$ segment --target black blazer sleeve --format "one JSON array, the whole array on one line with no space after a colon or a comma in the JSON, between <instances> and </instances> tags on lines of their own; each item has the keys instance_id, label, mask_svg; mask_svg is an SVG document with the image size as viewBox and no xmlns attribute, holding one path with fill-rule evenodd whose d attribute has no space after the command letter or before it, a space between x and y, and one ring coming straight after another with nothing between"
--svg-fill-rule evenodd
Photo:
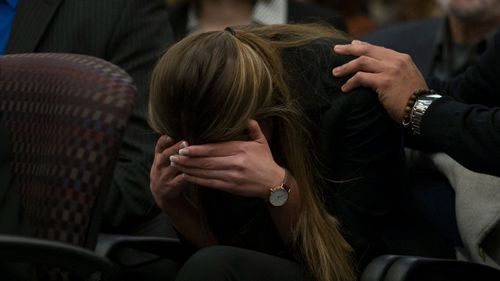
<instances>
[{"instance_id":1,"label":"black blazer sleeve","mask_svg":"<svg viewBox=\"0 0 500 281\"><path fill-rule=\"evenodd\" d=\"M355 251L356 256L362 267L376 255L388 251L389 244L384 236L385 230L395 218L393 213L397 206L398 198L402 198L402 187L404 170L400 130L387 115L373 92L367 89L360 89L351 92L345 97L339 97L332 102L332 107L322 115L322 155L329 157L327 178L329 189L325 194L327 205L330 212L338 217L340 221L345 234Z\"/></svg>"},{"instance_id":2,"label":"black blazer sleeve","mask_svg":"<svg viewBox=\"0 0 500 281\"><path fill-rule=\"evenodd\" d=\"M444 93L448 93L451 97L445 97L433 103L428 109L423 119L421 139L432 146L446 153L466 167L477 172L500 176L500 80L498 76L500 72L500 31L495 34L492 46L482 55L478 63L468 68L464 74L446 84L442 84L430 80L430 86Z\"/></svg>"},{"instance_id":3,"label":"black blazer sleeve","mask_svg":"<svg viewBox=\"0 0 500 281\"><path fill-rule=\"evenodd\" d=\"M461 164L470 169L477 172L500 176L500 107L493 108L481 105L470 105L459 102L450 97L445 97L434 102L429 108L423 118L422 125L422 132L421 139L449 155Z\"/></svg>"},{"instance_id":4,"label":"black blazer sleeve","mask_svg":"<svg viewBox=\"0 0 500 281\"><path fill-rule=\"evenodd\" d=\"M105 211L105 217L104 230L129 232L122 227L139 225L146 219L151 218L160 212L153 200L149 188L149 171L153 160L155 143L158 137L150 128L147 122L147 113L149 98L149 81L151 72L160 54L167 48L167 44L173 42L166 12L163 1L140 1L127 1L117 22L108 46L108 60L124 68L132 77L138 88L138 94L132 115L129 120L123 141L119 159L114 173L112 185Z\"/></svg>"},{"instance_id":5,"label":"black blazer sleeve","mask_svg":"<svg viewBox=\"0 0 500 281\"><path fill-rule=\"evenodd\" d=\"M404 174L401 131L397 124L392 121L378 100L376 93L366 88L360 88L350 93L342 93L340 87L345 81L334 78L331 74L332 68L345 63L351 58L332 54L332 46L336 43L346 43L341 41L325 39L294 50L288 50L284 52L286 68L294 80L292 84L300 103L311 121L311 130L314 140L313 144L318 160L317 166L323 180L319 185L324 187L322 194L328 211L339 219L344 235L355 251L356 257L362 267L377 254L388 252L382 230L391 224L401 188Z\"/></svg>"}]
</instances>

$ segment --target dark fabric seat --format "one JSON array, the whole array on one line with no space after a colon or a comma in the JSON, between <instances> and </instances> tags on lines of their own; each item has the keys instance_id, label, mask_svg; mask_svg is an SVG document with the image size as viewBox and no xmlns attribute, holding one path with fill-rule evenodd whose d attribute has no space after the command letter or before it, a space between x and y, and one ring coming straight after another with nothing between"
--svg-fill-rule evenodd
<instances>
[{"instance_id":1,"label":"dark fabric seat","mask_svg":"<svg viewBox=\"0 0 500 281\"><path fill-rule=\"evenodd\" d=\"M414 256L408 256L389 255L385 256L380 256L373 260L365 269L360 281L456 281L493 281L500 280L500 270L489 266L471 262L446 259L442 259Z\"/></svg>"},{"instance_id":2,"label":"dark fabric seat","mask_svg":"<svg viewBox=\"0 0 500 281\"><path fill-rule=\"evenodd\" d=\"M101 212L117 158L123 133L133 106L136 90L132 80L124 71L112 64L94 57L70 54L40 54L0 55L0 110L10 142L12 157L12 190L19 193L27 228L26 237L0 235L0 260L8 262L26 262L50 265L50 267L36 267L39 280L83 279L96 272L111 273L112 263L93 254L99 229ZM53 265L60 265L63 270L54 270Z\"/></svg>"}]
</instances>

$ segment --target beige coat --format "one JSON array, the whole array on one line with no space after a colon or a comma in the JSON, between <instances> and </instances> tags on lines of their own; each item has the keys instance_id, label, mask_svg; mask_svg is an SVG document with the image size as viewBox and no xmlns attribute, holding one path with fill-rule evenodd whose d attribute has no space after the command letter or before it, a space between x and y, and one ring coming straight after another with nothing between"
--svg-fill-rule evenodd
<instances>
[{"instance_id":1,"label":"beige coat","mask_svg":"<svg viewBox=\"0 0 500 281\"><path fill-rule=\"evenodd\" d=\"M456 197L456 211L458 227L464 244L464 249L457 249L457 258L468 260L492 266L500 269L500 178L484 174L477 173L469 170L458 163L446 154L442 153L437 153L433 154L424 154L420 156L426 158L434 164L435 168L444 174L448 179L455 191Z\"/></svg>"}]
</instances>

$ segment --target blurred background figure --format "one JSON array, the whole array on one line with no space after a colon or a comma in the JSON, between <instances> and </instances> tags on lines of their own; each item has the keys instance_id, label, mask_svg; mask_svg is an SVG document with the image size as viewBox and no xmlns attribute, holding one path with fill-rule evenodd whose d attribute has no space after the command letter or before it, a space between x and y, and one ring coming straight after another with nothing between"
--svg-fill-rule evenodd
<instances>
[{"instance_id":1,"label":"blurred background figure","mask_svg":"<svg viewBox=\"0 0 500 281\"><path fill-rule=\"evenodd\" d=\"M310 3L304 3L293 0L189 0L182 1L168 1L170 22L173 30L174 36L177 41L187 35L197 31L203 31L221 30L228 26L245 25L253 23L262 24L308 23L316 22L329 24L343 31L347 31L344 20L340 13L333 10Z\"/></svg>"},{"instance_id":2,"label":"blurred background figure","mask_svg":"<svg viewBox=\"0 0 500 281\"><path fill-rule=\"evenodd\" d=\"M480 54L484 51L491 40L492 32L500 25L500 0L437 0L444 13L443 16L435 18L411 22L393 26L363 37L365 41L393 49L411 55L417 66L424 76L432 76L442 80L446 80L463 72L465 68L475 62Z\"/></svg>"},{"instance_id":3,"label":"blurred background figure","mask_svg":"<svg viewBox=\"0 0 500 281\"><path fill-rule=\"evenodd\" d=\"M379 27L387 26L403 22L424 19L441 15L442 11L436 0L368 0L368 10Z\"/></svg>"},{"instance_id":4,"label":"blurred background figure","mask_svg":"<svg viewBox=\"0 0 500 281\"><path fill-rule=\"evenodd\" d=\"M348 32L350 36L356 37L363 34L373 31L377 28L377 23L370 13L368 6L369 0L353 0L349 1L341 0L302 0L305 1L312 2L331 9L338 11L343 15L346 22Z\"/></svg>"},{"instance_id":5,"label":"blurred background figure","mask_svg":"<svg viewBox=\"0 0 500 281\"><path fill-rule=\"evenodd\" d=\"M427 18L437 16L441 14L441 10L435 0L353 0L349 1L341 0L300 0L304 2L314 3L319 5L339 12L344 17L349 35L355 38L374 31L382 27L402 22Z\"/></svg>"},{"instance_id":6,"label":"blurred background figure","mask_svg":"<svg viewBox=\"0 0 500 281\"><path fill-rule=\"evenodd\" d=\"M362 40L410 55L418 68L424 76L437 80L445 81L464 72L467 67L473 64L492 42L493 33L500 26L500 0L439 0L437 1L444 14L438 17L397 24L363 36ZM447 178L440 172L435 170L433 166L420 161L410 160L413 198L416 199L414 208L420 215L450 242L452 248L460 247L462 243L456 224L455 201L455 194ZM428 151L433 149L424 144L416 142L414 138L409 137L405 139L406 147L417 148L411 155L419 155L419 151Z\"/></svg>"}]
</instances>

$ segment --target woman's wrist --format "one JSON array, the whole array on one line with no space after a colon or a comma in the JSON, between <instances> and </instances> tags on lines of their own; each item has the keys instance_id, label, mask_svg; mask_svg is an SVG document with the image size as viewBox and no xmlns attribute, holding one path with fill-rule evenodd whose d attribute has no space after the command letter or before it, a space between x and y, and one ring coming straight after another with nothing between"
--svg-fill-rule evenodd
<instances>
[{"instance_id":1,"label":"woman's wrist","mask_svg":"<svg viewBox=\"0 0 500 281\"><path fill-rule=\"evenodd\" d=\"M170 214L173 212L178 212L183 209L187 207L191 207L193 206L187 197L182 193L177 197L175 198L166 198L162 199L161 204L161 206L159 206L165 213Z\"/></svg>"},{"instance_id":2,"label":"woman's wrist","mask_svg":"<svg viewBox=\"0 0 500 281\"><path fill-rule=\"evenodd\" d=\"M291 185L290 183L293 179L289 174L289 173L284 167L283 170L283 174L282 179L279 184L275 185L269 189L268 197L267 200L270 205L274 207L280 207L284 205L289 199L289 194L291 189Z\"/></svg>"},{"instance_id":3,"label":"woman's wrist","mask_svg":"<svg viewBox=\"0 0 500 281\"><path fill-rule=\"evenodd\" d=\"M268 181L271 183L265 184L264 182L263 186L262 191L257 197L258 197L266 201L270 200L269 199L270 193L272 189L282 185L286 177L286 169L278 165L277 166L273 172L272 180Z\"/></svg>"}]
</instances>

